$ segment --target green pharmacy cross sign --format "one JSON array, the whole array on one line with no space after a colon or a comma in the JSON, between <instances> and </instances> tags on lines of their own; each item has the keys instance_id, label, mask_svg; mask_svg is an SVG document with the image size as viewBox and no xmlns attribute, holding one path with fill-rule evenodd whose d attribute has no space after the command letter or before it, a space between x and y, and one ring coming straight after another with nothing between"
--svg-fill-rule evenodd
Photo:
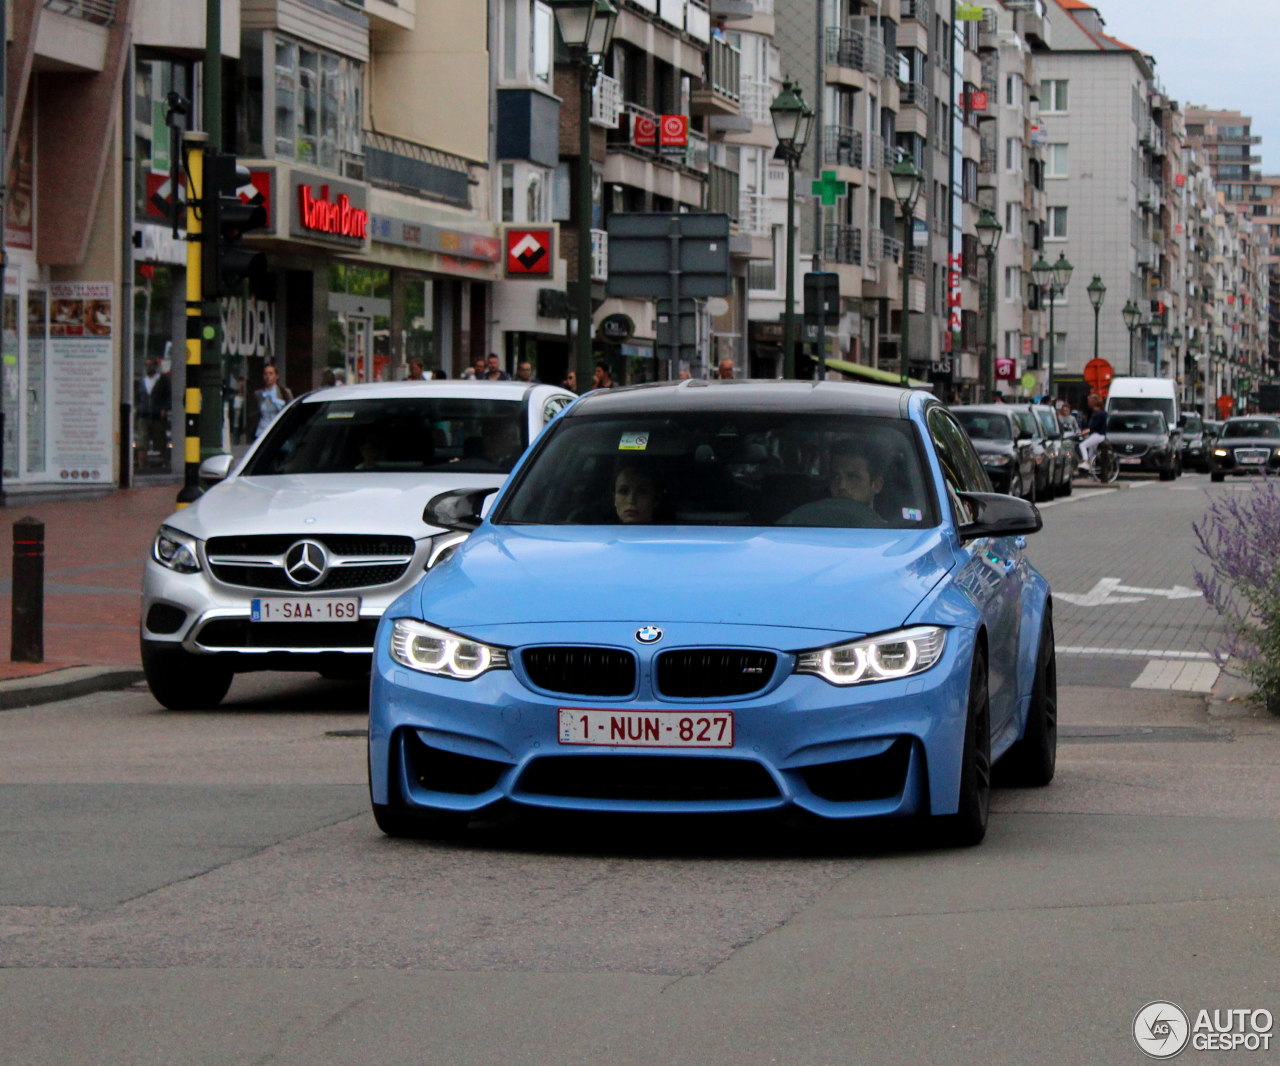
<instances>
[{"instance_id":1,"label":"green pharmacy cross sign","mask_svg":"<svg viewBox=\"0 0 1280 1066\"><path fill-rule=\"evenodd\" d=\"M848 183L842 180L838 180L835 171L823 171L820 180L813 181L811 185L811 192L820 198L820 202L825 206L833 206L838 198L845 196L848 192Z\"/></svg>"}]
</instances>

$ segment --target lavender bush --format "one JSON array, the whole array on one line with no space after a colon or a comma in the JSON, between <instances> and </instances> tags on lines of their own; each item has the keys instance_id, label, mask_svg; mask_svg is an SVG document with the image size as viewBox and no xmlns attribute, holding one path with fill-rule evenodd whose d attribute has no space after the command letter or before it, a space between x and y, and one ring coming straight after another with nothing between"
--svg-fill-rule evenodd
<instances>
[{"instance_id":1,"label":"lavender bush","mask_svg":"<svg viewBox=\"0 0 1280 1066\"><path fill-rule=\"evenodd\" d=\"M1217 652L1220 663L1230 659L1232 667L1255 686L1257 694L1272 713L1280 714L1280 481L1264 477L1249 491L1224 493L1214 498L1206 514L1194 526L1199 552L1208 560L1208 572L1196 571L1197 585L1208 602L1226 623L1226 637Z\"/></svg>"}]
</instances>

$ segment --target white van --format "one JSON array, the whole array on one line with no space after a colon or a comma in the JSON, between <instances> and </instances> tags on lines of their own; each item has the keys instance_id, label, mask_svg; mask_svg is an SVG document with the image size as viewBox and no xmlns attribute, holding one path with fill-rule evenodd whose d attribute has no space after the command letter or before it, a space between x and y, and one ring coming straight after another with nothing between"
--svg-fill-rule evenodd
<instances>
[{"instance_id":1,"label":"white van","mask_svg":"<svg viewBox=\"0 0 1280 1066\"><path fill-rule=\"evenodd\" d=\"M1181 425L1181 411L1176 382L1165 378L1147 377L1116 377L1111 381L1105 404L1105 411L1158 411L1163 413L1173 438L1175 455L1180 455ZM1181 473L1180 460L1176 472Z\"/></svg>"}]
</instances>

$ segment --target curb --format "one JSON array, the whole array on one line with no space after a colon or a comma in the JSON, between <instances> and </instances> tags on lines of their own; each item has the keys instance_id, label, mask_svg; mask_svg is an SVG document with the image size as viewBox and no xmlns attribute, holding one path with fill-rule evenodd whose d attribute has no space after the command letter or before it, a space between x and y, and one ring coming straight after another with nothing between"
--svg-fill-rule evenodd
<instances>
[{"instance_id":1,"label":"curb","mask_svg":"<svg viewBox=\"0 0 1280 1066\"><path fill-rule=\"evenodd\" d=\"M44 674L0 681L0 711L27 708L99 692L123 689L144 679L141 668L130 667L78 666L60 669Z\"/></svg>"},{"instance_id":2,"label":"curb","mask_svg":"<svg viewBox=\"0 0 1280 1066\"><path fill-rule=\"evenodd\" d=\"M1275 716L1271 714L1260 703L1253 699L1254 689L1251 683L1232 671L1232 664L1230 660L1223 666L1208 696L1206 705L1209 716L1213 718L1251 718L1275 721Z\"/></svg>"}]
</instances>

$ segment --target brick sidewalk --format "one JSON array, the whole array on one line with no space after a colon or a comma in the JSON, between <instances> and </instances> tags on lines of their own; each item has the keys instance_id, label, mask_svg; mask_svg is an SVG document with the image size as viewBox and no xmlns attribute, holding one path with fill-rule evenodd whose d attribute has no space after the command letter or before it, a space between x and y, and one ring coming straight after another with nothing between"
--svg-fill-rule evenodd
<instances>
[{"instance_id":1,"label":"brick sidewalk","mask_svg":"<svg viewBox=\"0 0 1280 1066\"><path fill-rule=\"evenodd\" d=\"M167 484L118 491L95 499L46 499L26 501L11 494L0 516L4 525L0 553L0 680L35 676L77 664L139 667L138 632L141 582L145 557L159 523L174 510L179 484ZM13 524L29 516L45 523L44 606L44 664L9 663L12 611L11 595Z\"/></svg>"}]
</instances>

